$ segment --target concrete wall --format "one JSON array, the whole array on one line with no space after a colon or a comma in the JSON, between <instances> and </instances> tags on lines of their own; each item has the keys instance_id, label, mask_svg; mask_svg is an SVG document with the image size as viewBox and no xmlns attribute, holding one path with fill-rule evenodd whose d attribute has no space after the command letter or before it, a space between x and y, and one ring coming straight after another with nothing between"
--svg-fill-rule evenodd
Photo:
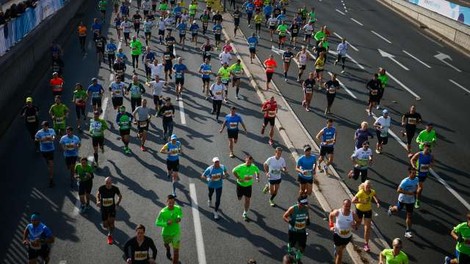
<instances>
[{"instance_id":1,"label":"concrete wall","mask_svg":"<svg viewBox=\"0 0 470 264\"><path fill-rule=\"evenodd\" d=\"M451 42L454 43L464 50L470 53L470 27L469 27L451 19L443 16L419 6L407 2L402 0L377 0L388 5L394 10L404 14L416 21L423 26L437 33Z\"/></svg>"},{"instance_id":2,"label":"concrete wall","mask_svg":"<svg viewBox=\"0 0 470 264\"><path fill-rule=\"evenodd\" d=\"M33 89L43 84L45 91L50 92L43 79L45 73L49 71L50 66L49 49L52 41L57 39L58 43L65 39L62 32L69 32L69 34L75 34L75 30L65 30L66 28L75 29L71 24L75 15L86 0L70 0L58 12L42 22L38 27L29 34L19 43L13 47L10 51L0 58L0 111L2 114L2 120L0 123L0 136L8 128L12 120L17 116L26 96L31 94Z\"/></svg>"}]
</instances>

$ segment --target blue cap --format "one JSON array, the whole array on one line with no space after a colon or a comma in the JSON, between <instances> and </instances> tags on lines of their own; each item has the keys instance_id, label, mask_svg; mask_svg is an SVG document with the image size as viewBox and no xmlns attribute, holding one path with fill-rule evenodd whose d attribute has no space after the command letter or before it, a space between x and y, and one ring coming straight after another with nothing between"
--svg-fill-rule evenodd
<instances>
[{"instance_id":1,"label":"blue cap","mask_svg":"<svg viewBox=\"0 0 470 264\"><path fill-rule=\"evenodd\" d=\"M385 108L382 112L382 114L388 114L388 110L386 109Z\"/></svg>"},{"instance_id":2,"label":"blue cap","mask_svg":"<svg viewBox=\"0 0 470 264\"><path fill-rule=\"evenodd\" d=\"M170 138L172 140L176 140L177 138L176 134L172 134Z\"/></svg>"},{"instance_id":3,"label":"blue cap","mask_svg":"<svg viewBox=\"0 0 470 264\"><path fill-rule=\"evenodd\" d=\"M31 217L31 221L40 220L40 218L38 214L32 214Z\"/></svg>"}]
</instances>

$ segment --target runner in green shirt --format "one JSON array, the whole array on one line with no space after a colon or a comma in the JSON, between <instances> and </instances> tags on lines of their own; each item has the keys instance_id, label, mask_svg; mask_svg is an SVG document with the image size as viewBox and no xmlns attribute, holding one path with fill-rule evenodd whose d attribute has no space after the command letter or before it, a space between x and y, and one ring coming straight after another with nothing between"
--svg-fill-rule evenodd
<instances>
[{"instance_id":1,"label":"runner in green shirt","mask_svg":"<svg viewBox=\"0 0 470 264\"><path fill-rule=\"evenodd\" d=\"M276 31L278 32L279 37L278 44L278 48L280 49L284 47L285 39L286 41L287 33L289 28L288 25L286 25L284 20L282 20L280 25L278 26Z\"/></svg>"},{"instance_id":2,"label":"runner in green shirt","mask_svg":"<svg viewBox=\"0 0 470 264\"><path fill-rule=\"evenodd\" d=\"M239 99L239 94L241 79L241 75L243 72L243 68L241 64L241 60L239 58L236 63L233 64L229 67L230 73L232 77L232 87L236 87L236 98Z\"/></svg>"},{"instance_id":3,"label":"runner in green shirt","mask_svg":"<svg viewBox=\"0 0 470 264\"><path fill-rule=\"evenodd\" d=\"M86 101L87 103L88 96L87 92L80 83L76 83L75 85L75 89L73 93L73 97L72 101L74 102L75 106L77 127L80 132L81 130L81 116L83 116L83 119L86 120L86 115L85 111L86 107Z\"/></svg>"},{"instance_id":4,"label":"runner in green shirt","mask_svg":"<svg viewBox=\"0 0 470 264\"><path fill-rule=\"evenodd\" d=\"M197 1L192 1L189 5L189 6L188 10L189 8L190 23L192 23L195 17L198 7Z\"/></svg>"},{"instance_id":5,"label":"runner in green shirt","mask_svg":"<svg viewBox=\"0 0 470 264\"><path fill-rule=\"evenodd\" d=\"M379 98L377 104L377 109L380 109L380 100L382 99L384 92L384 90L388 83L389 78L386 73L386 71L385 69L380 67L378 73L378 79L381 85L380 86L381 89L379 91Z\"/></svg>"},{"instance_id":6,"label":"runner in green shirt","mask_svg":"<svg viewBox=\"0 0 470 264\"><path fill-rule=\"evenodd\" d=\"M245 163L239 165L235 167L232 171L233 174L237 180L237 196L239 201L245 196L244 204L244 208L243 217L245 221L249 221L247 214L249 209L252 192L253 178L256 177L256 179L259 183L259 170L257 166L253 164L253 158L251 155L247 155L245 159Z\"/></svg>"},{"instance_id":7,"label":"runner in green shirt","mask_svg":"<svg viewBox=\"0 0 470 264\"><path fill-rule=\"evenodd\" d=\"M393 241L392 245L393 249L384 249L380 254L379 260L379 264L408 264L409 262L407 255L401 250L402 246L402 242L400 238L395 238Z\"/></svg>"},{"instance_id":8,"label":"runner in green shirt","mask_svg":"<svg viewBox=\"0 0 470 264\"><path fill-rule=\"evenodd\" d=\"M416 141L419 145L419 149L422 150L424 149L424 143L428 142L429 143L431 144L431 149L433 148L436 143L437 138L435 130L433 129L433 125L432 123L428 123L426 126L425 130L422 130L418 135L416 139Z\"/></svg>"},{"instance_id":9,"label":"runner in green shirt","mask_svg":"<svg viewBox=\"0 0 470 264\"><path fill-rule=\"evenodd\" d=\"M59 138L64 134L66 126L66 119L68 116L69 110L67 106L61 102L61 96L57 95L55 98L55 104L53 104L50 108L49 113L53 121L53 127L56 132L59 136Z\"/></svg>"},{"instance_id":10,"label":"runner in green shirt","mask_svg":"<svg viewBox=\"0 0 470 264\"><path fill-rule=\"evenodd\" d=\"M452 238L457 241L456 248L456 258L452 259L452 258L447 256L445 259L445 264L452 263L458 263L462 264L466 263L470 263L470 212L468 212L466 216L467 217L467 221L461 223L454 227L451 233Z\"/></svg>"},{"instance_id":11,"label":"runner in green shirt","mask_svg":"<svg viewBox=\"0 0 470 264\"><path fill-rule=\"evenodd\" d=\"M231 75L231 71L228 64L226 63L224 63L222 67L219 70L217 74L217 76L221 77L221 79L222 83L226 86L225 95L225 101L227 100L228 96L228 89Z\"/></svg>"},{"instance_id":12,"label":"runner in green shirt","mask_svg":"<svg viewBox=\"0 0 470 264\"><path fill-rule=\"evenodd\" d=\"M171 260L173 260L173 264L179 263L180 234L180 223L183 215L181 207L179 205L175 205L175 197L172 195L167 195L167 206L162 209L159 214L154 224L163 228L161 233L166 251L166 257ZM173 247L173 259L170 250L170 243Z\"/></svg>"},{"instance_id":13,"label":"runner in green shirt","mask_svg":"<svg viewBox=\"0 0 470 264\"><path fill-rule=\"evenodd\" d=\"M106 0L100 0L98 3L98 7L100 11L102 14L103 22L105 17L108 1Z\"/></svg>"},{"instance_id":14,"label":"runner in green shirt","mask_svg":"<svg viewBox=\"0 0 470 264\"><path fill-rule=\"evenodd\" d=\"M108 129L108 127L106 121L100 118L99 115L100 115L99 111L95 111L94 114L94 118L90 120L90 127L89 132L92 138L92 143L94 151L94 155L95 167L98 167L98 146L99 146L103 154L104 152L104 131Z\"/></svg>"},{"instance_id":15,"label":"runner in green shirt","mask_svg":"<svg viewBox=\"0 0 470 264\"><path fill-rule=\"evenodd\" d=\"M84 213L88 209L90 208L90 201L92 186L93 182L92 181L94 177L93 170L92 166L88 164L88 161L86 157L82 157L80 160L80 163L76 164L75 169L75 177L78 181L79 186L79 190L78 192L81 205L80 208L80 213Z\"/></svg>"},{"instance_id":16,"label":"runner in green shirt","mask_svg":"<svg viewBox=\"0 0 470 264\"><path fill-rule=\"evenodd\" d=\"M134 69L134 74L137 67L138 68L139 57L142 53L142 44L138 38L136 37L138 36L133 36L132 40L130 42L131 53L132 61L132 65Z\"/></svg>"}]
</instances>

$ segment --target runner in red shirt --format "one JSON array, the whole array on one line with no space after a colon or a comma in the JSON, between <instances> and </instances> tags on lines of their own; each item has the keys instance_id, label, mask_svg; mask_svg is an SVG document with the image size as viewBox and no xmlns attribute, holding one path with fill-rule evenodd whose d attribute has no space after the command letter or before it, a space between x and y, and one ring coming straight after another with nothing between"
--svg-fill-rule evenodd
<instances>
[{"instance_id":1,"label":"runner in red shirt","mask_svg":"<svg viewBox=\"0 0 470 264\"><path fill-rule=\"evenodd\" d=\"M264 121L262 126L261 133L263 135L265 131L265 129L268 123L270 124L271 128L270 127L269 138L269 145L273 145L274 128L276 115L278 110L277 103L273 95L269 100L267 100L263 103L261 109L263 113L264 111Z\"/></svg>"},{"instance_id":2,"label":"runner in red shirt","mask_svg":"<svg viewBox=\"0 0 470 264\"><path fill-rule=\"evenodd\" d=\"M274 56L271 54L268 59L265 60L264 63L266 70L265 69L267 79L266 84L266 90L269 90L269 84L271 81L274 73L277 66L277 62L274 60Z\"/></svg>"},{"instance_id":3,"label":"runner in red shirt","mask_svg":"<svg viewBox=\"0 0 470 264\"><path fill-rule=\"evenodd\" d=\"M59 77L58 72L54 72L52 75L52 79L50 81L50 85L54 98L58 95L61 96L63 91L63 86L64 82L62 78Z\"/></svg>"}]
</instances>

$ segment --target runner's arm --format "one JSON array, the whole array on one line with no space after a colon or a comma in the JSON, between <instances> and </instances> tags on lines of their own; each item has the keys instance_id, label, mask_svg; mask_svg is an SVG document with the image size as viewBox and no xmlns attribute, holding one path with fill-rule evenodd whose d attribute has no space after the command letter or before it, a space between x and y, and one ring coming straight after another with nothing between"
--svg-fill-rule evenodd
<instances>
[{"instance_id":1,"label":"runner's arm","mask_svg":"<svg viewBox=\"0 0 470 264\"><path fill-rule=\"evenodd\" d=\"M292 214L294 209L295 208L291 207L283 214L283 218L286 223L289 223L291 219L290 217Z\"/></svg>"}]
</instances>

